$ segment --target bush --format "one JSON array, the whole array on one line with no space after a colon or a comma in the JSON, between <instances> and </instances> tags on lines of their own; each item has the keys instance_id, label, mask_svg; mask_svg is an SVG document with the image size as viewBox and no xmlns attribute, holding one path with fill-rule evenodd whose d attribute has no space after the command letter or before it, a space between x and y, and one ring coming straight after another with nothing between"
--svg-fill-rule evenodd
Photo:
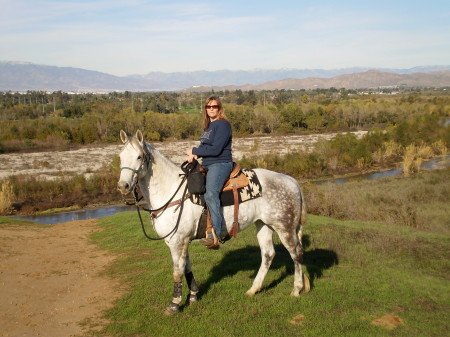
<instances>
[{"instance_id":1,"label":"bush","mask_svg":"<svg viewBox=\"0 0 450 337\"><path fill-rule=\"evenodd\" d=\"M118 202L120 201L120 196L116 189L117 177L117 172L113 169L105 168L103 171L92 175L88 178L82 175L78 175L70 178L66 177L62 177L54 180L47 180L25 175L12 176L3 181L0 195L1 213L6 214L13 208L7 208L15 202L17 209L24 213L33 213L53 208L61 208L75 205L84 206L88 204Z\"/></svg>"},{"instance_id":2,"label":"bush","mask_svg":"<svg viewBox=\"0 0 450 337\"><path fill-rule=\"evenodd\" d=\"M7 181L6 181L1 184L0 197L0 214L7 214L12 210L12 206L16 199L16 197L11 182Z\"/></svg>"},{"instance_id":3,"label":"bush","mask_svg":"<svg viewBox=\"0 0 450 337\"><path fill-rule=\"evenodd\" d=\"M348 133L346 134L340 134L330 141L330 152L331 156L335 156L338 158L339 164L345 167L352 167L357 165L358 160L366 165L370 165L372 162L372 155L368 148L367 144L362 140L358 140L354 134Z\"/></svg>"},{"instance_id":4,"label":"bush","mask_svg":"<svg viewBox=\"0 0 450 337\"><path fill-rule=\"evenodd\" d=\"M425 171L407 178L388 178L373 180L349 182L343 184L333 183L327 183L318 185L310 183L302 184L309 213L344 219L372 221L379 221L394 225L400 225L417 228L426 231L432 231L448 235L450 231L450 210L448 206L450 202L450 169Z\"/></svg>"}]
</instances>

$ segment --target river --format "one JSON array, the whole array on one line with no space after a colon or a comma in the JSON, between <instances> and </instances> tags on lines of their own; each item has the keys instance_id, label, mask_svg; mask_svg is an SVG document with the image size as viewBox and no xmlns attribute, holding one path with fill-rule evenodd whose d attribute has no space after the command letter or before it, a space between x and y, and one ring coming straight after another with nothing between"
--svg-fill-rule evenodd
<instances>
[{"instance_id":1,"label":"river","mask_svg":"<svg viewBox=\"0 0 450 337\"><path fill-rule=\"evenodd\" d=\"M37 223L44 224L54 224L76 220L80 220L105 217L124 211L135 210L135 208L133 207L122 205L90 208L85 208L77 211L65 212L44 215L28 216L16 216L15 218L19 219L30 220ZM392 169L384 171L352 176L352 177L333 179L317 182L318 184L329 183L335 183L339 184L354 180L370 180L395 176L400 175L403 171L400 169ZM421 168L424 170L431 170L450 166L450 154L445 158L438 158L423 162Z\"/></svg>"}]
</instances>

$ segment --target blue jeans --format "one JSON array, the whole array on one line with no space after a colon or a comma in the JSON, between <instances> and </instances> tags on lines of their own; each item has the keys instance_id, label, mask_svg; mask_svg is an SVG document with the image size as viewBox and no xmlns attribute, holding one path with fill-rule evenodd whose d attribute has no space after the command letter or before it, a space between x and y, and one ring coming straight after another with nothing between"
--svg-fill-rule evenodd
<instances>
[{"instance_id":1,"label":"blue jeans","mask_svg":"<svg viewBox=\"0 0 450 337\"><path fill-rule=\"evenodd\" d=\"M204 196L208 208L211 215L211 219L212 225L219 240L221 236L222 216L220 206L220 200L219 195L222 190L224 184L228 178L233 168L233 162L226 162L224 163L217 163L207 166L208 171L206 177L206 192Z\"/></svg>"}]
</instances>

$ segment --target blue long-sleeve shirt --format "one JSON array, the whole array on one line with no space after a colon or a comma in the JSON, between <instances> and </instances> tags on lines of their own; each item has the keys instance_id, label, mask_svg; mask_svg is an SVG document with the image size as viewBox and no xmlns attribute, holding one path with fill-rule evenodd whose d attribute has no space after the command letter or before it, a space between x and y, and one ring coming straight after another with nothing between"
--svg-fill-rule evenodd
<instances>
[{"instance_id":1,"label":"blue long-sleeve shirt","mask_svg":"<svg viewBox=\"0 0 450 337\"><path fill-rule=\"evenodd\" d=\"M231 150L232 146L232 131L230 123L225 120L217 120L212 122L211 122L207 130L205 130L201 136L200 145L192 150L192 153L203 158L202 163L205 167L214 163L231 162L232 160L232 154Z\"/></svg>"}]
</instances>

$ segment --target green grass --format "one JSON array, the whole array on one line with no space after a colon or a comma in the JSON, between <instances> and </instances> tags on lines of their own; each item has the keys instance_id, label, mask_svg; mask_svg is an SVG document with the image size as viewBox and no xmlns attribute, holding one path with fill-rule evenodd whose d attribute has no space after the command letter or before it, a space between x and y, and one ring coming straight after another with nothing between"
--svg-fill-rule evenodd
<instances>
[{"instance_id":1,"label":"green grass","mask_svg":"<svg viewBox=\"0 0 450 337\"><path fill-rule=\"evenodd\" d=\"M16 219L12 217L8 217L0 216L0 225L8 225L6 226L13 225L21 225L40 226L35 223L31 221L19 219Z\"/></svg>"},{"instance_id":2,"label":"green grass","mask_svg":"<svg viewBox=\"0 0 450 337\"><path fill-rule=\"evenodd\" d=\"M310 216L304 233L305 257L305 270L313 283L311 292L295 298L289 296L293 283L293 263L277 237L275 240L277 254L260 293L253 297L246 296L245 292L251 285L260 263L260 253L253 227L225 244L217 251L208 251L197 242L191 243L190 252L194 274L200 285L200 301L191 307L182 307L182 312L174 316L164 316L163 311L171 299L173 283L172 276L172 264L169 251L163 242L148 242L140 231L136 212L125 212L100 220L103 231L93 234L93 239L97 244L117 255L117 261L106 271L110 276L122 280L128 291L106 315L111 323L97 335L130 336L331 336L445 336L450 329L449 256L449 236L419 231L413 228L363 222L334 220L326 217ZM397 315L404 323L391 330L370 324L373 320L386 314ZM187 295L187 287L183 283L183 298Z\"/></svg>"},{"instance_id":3,"label":"green grass","mask_svg":"<svg viewBox=\"0 0 450 337\"><path fill-rule=\"evenodd\" d=\"M52 208L41 212L37 212L36 215L40 215L51 214L60 212L64 212L75 211L81 209L81 207L76 205L72 206L59 208Z\"/></svg>"}]
</instances>

